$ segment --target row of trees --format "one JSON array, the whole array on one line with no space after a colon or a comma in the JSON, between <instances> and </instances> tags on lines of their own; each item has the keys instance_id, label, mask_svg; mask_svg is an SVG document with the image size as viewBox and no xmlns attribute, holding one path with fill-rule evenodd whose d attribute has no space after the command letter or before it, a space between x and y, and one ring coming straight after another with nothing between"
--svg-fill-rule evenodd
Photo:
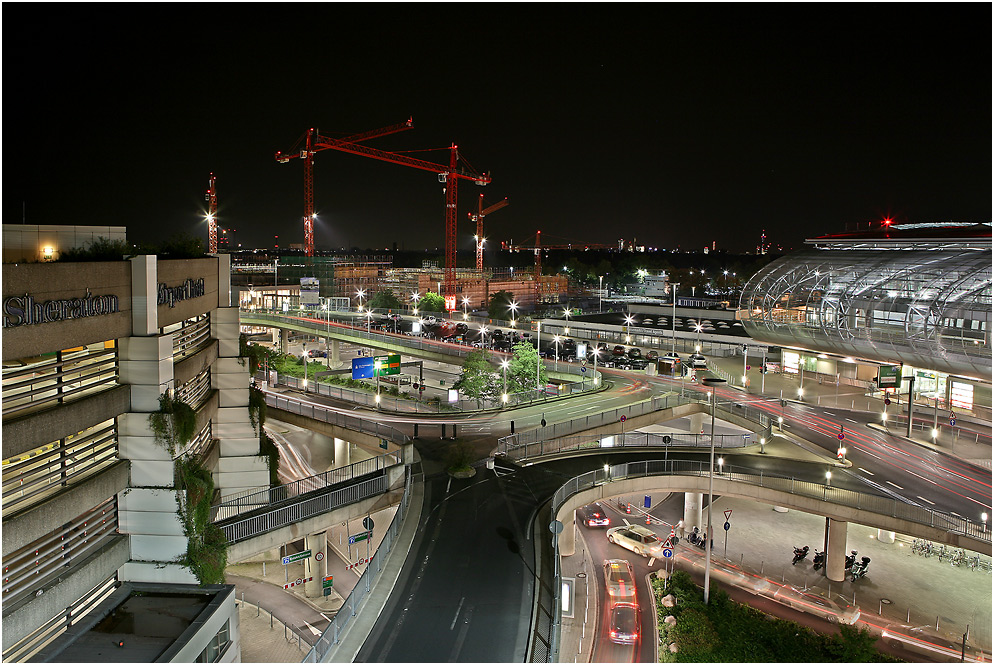
<instances>
[{"instance_id":1,"label":"row of trees","mask_svg":"<svg viewBox=\"0 0 994 665\"><path fill-rule=\"evenodd\" d=\"M466 396L480 401L485 400L499 401L504 393L511 394L529 391L545 386L548 380L544 365L540 364L537 350L528 342L520 342L513 346L511 356L507 361L507 368L492 364L493 356L488 350L483 349L470 353L464 362L461 376L453 386L458 389Z\"/></svg>"}]
</instances>

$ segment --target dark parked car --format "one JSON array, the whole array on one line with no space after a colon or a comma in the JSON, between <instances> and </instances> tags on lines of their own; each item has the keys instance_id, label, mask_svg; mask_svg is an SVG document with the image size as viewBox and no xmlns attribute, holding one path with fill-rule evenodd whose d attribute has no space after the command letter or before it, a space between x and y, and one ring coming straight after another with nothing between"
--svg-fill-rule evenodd
<instances>
[{"instance_id":1,"label":"dark parked car","mask_svg":"<svg viewBox=\"0 0 994 665\"><path fill-rule=\"evenodd\" d=\"M627 353L629 358L633 359L642 357L641 351L637 346L629 348Z\"/></svg>"},{"instance_id":2,"label":"dark parked car","mask_svg":"<svg viewBox=\"0 0 994 665\"><path fill-rule=\"evenodd\" d=\"M659 356L658 352L654 350L651 350L646 353L645 358L651 362L655 362Z\"/></svg>"},{"instance_id":3,"label":"dark parked car","mask_svg":"<svg viewBox=\"0 0 994 665\"><path fill-rule=\"evenodd\" d=\"M606 527L610 526L610 520L602 506L598 503L594 503L582 507L577 510L578 517L581 523L588 527Z\"/></svg>"},{"instance_id":4,"label":"dark parked car","mask_svg":"<svg viewBox=\"0 0 994 665\"><path fill-rule=\"evenodd\" d=\"M614 346L612 354L615 356L625 356L625 350L624 346L620 345Z\"/></svg>"}]
</instances>

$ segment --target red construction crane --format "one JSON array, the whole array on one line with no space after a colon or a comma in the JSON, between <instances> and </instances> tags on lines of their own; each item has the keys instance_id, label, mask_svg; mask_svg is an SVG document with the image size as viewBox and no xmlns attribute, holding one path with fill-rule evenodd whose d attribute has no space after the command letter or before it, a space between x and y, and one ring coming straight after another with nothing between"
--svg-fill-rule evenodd
<instances>
[{"instance_id":1,"label":"red construction crane","mask_svg":"<svg viewBox=\"0 0 994 665\"><path fill-rule=\"evenodd\" d=\"M516 245L506 242L502 242L502 248L512 252L523 250L533 250L535 259L535 265L534 272L536 281L541 274L541 258L543 250L564 250L612 249L616 245L609 244L568 242L564 244L552 245L547 245L543 246L541 243L541 231L537 231L534 245Z\"/></svg>"},{"instance_id":2,"label":"red construction crane","mask_svg":"<svg viewBox=\"0 0 994 665\"><path fill-rule=\"evenodd\" d=\"M471 220L476 223L476 235L473 236L476 243L476 271L482 271L483 267L483 253L485 238L483 234L483 220L485 216L492 213L508 204L507 196L503 201L500 201L484 209L483 206L483 194L480 193L478 203L478 213L474 215L473 213L468 213Z\"/></svg>"},{"instance_id":3,"label":"red construction crane","mask_svg":"<svg viewBox=\"0 0 994 665\"><path fill-rule=\"evenodd\" d=\"M446 185L444 189L446 196L445 230L446 242L444 290L447 297L446 306L455 309L456 222L457 198L458 179L469 179L478 185L483 186L491 182L491 177L485 173L479 173L463 159L464 168L460 168L459 163L461 157L456 144L449 145L450 159L448 165L438 164L400 154L383 151L343 139L335 139L314 134L316 140L312 141L308 133L308 150L333 149L349 153L429 171L436 173L440 182ZM277 160L282 160L281 154L277 152Z\"/></svg>"},{"instance_id":4,"label":"red construction crane","mask_svg":"<svg viewBox=\"0 0 994 665\"><path fill-rule=\"evenodd\" d=\"M305 254L309 256L314 256L314 247L313 224L315 218L313 188L313 157L316 152L328 148L322 145L323 141L330 140L319 135L316 129L312 128L300 137L288 153L276 152L276 159L278 163L286 163L295 158L300 157L305 161L305 200L303 221ZM349 136L342 140L352 143L357 143L406 130L413 127L413 121L410 117L406 122L375 130Z\"/></svg>"},{"instance_id":5,"label":"red construction crane","mask_svg":"<svg viewBox=\"0 0 994 665\"><path fill-rule=\"evenodd\" d=\"M208 202L208 213L207 217L209 236L209 253L214 254L218 252L217 223L217 205L216 178L212 172L209 177L209 186L205 197Z\"/></svg>"}]
</instances>

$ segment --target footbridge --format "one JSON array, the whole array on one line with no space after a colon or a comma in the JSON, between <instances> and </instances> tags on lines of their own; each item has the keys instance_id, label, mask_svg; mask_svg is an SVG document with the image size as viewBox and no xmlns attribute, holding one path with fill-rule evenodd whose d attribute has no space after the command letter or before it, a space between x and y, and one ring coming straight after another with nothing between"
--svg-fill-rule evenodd
<instances>
[{"instance_id":1,"label":"footbridge","mask_svg":"<svg viewBox=\"0 0 994 665\"><path fill-rule=\"evenodd\" d=\"M413 461L413 447L409 443L397 453L389 453L287 484L257 491L247 491L230 497L212 508L212 518L229 543L228 558L231 563L242 561L254 555L277 548L284 543L322 532L337 523L359 517L399 501L404 489L409 466Z\"/></svg>"}]
</instances>

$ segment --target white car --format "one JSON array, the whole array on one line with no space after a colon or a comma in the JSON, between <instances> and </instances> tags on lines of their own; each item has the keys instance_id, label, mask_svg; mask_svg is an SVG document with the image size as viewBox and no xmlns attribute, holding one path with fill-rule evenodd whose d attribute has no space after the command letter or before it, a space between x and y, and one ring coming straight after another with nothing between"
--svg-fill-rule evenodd
<instances>
[{"instance_id":1,"label":"white car","mask_svg":"<svg viewBox=\"0 0 994 665\"><path fill-rule=\"evenodd\" d=\"M611 602L628 601L634 602L636 598L636 588L632 566L627 560L615 559L603 561L606 589Z\"/></svg>"},{"instance_id":2,"label":"white car","mask_svg":"<svg viewBox=\"0 0 994 665\"><path fill-rule=\"evenodd\" d=\"M632 551L636 554L646 557L662 558L663 543L659 539L654 532L642 526L634 525L626 525L608 529L606 533L609 541Z\"/></svg>"},{"instance_id":3,"label":"white car","mask_svg":"<svg viewBox=\"0 0 994 665\"><path fill-rule=\"evenodd\" d=\"M706 357L701 354L694 354L688 357L692 367L696 369L706 369L707 367Z\"/></svg>"},{"instance_id":4,"label":"white car","mask_svg":"<svg viewBox=\"0 0 994 665\"><path fill-rule=\"evenodd\" d=\"M437 321L436 317L432 315L428 315L428 316L423 317L422 321L427 324L433 324L437 322Z\"/></svg>"}]
</instances>

